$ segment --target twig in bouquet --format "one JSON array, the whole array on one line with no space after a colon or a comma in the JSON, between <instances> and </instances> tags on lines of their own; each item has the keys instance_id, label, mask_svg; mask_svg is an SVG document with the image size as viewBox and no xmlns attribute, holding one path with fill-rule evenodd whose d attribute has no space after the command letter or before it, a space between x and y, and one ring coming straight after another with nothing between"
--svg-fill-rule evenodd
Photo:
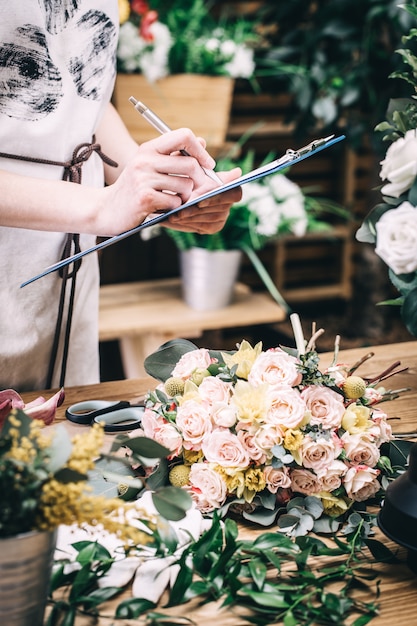
<instances>
[{"instance_id":1,"label":"twig in bouquet","mask_svg":"<svg viewBox=\"0 0 417 626\"><path fill-rule=\"evenodd\" d=\"M349 375L353 374L361 365L374 356L375 352L369 352L358 360L348 371Z\"/></svg>"},{"instance_id":2,"label":"twig in bouquet","mask_svg":"<svg viewBox=\"0 0 417 626\"><path fill-rule=\"evenodd\" d=\"M340 346L340 335L336 335L335 339L334 348L334 353L332 362L330 368L334 368L336 366L339 352Z\"/></svg>"},{"instance_id":3,"label":"twig in bouquet","mask_svg":"<svg viewBox=\"0 0 417 626\"><path fill-rule=\"evenodd\" d=\"M407 371L408 367L403 368L399 370L394 369L401 365L401 361L397 361L391 365L378 375L372 378L363 378L369 384L380 382L394 375Z\"/></svg>"},{"instance_id":4,"label":"twig in bouquet","mask_svg":"<svg viewBox=\"0 0 417 626\"><path fill-rule=\"evenodd\" d=\"M315 330L315 324L314 322L313 328L313 332L312 336L309 341L306 348L307 352L315 350L316 346L316 340L325 332L323 328L321 328L317 330Z\"/></svg>"},{"instance_id":5,"label":"twig in bouquet","mask_svg":"<svg viewBox=\"0 0 417 626\"><path fill-rule=\"evenodd\" d=\"M299 316L297 313L292 313L290 316L290 320L292 327L294 335L297 350L299 355L305 354L305 342L301 324Z\"/></svg>"}]
</instances>

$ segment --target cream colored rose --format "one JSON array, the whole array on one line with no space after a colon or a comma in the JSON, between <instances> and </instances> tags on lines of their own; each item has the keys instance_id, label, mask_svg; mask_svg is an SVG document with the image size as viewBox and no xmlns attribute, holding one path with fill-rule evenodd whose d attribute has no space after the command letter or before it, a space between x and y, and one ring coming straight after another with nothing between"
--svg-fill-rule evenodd
<instances>
[{"instance_id":1,"label":"cream colored rose","mask_svg":"<svg viewBox=\"0 0 417 626\"><path fill-rule=\"evenodd\" d=\"M350 434L357 434L366 431L371 424L370 420L371 412L369 408L362 405L351 404L347 408L342 419L342 427Z\"/></svg>"},{"instance_id":2,"label":"cream colored rose","mask_svg":"<svg viewBox=\"0 0 417 626\"><path fill-rule=\"evenodd\" d=\"M202 404L194 400L189 400L178 407L176 419L176 425L182 434L184 441L184 448L191 450L200 450L204 436L211 432L213 427L208 408Z\"/></svg>"},{"instance_id":3,"label":"cream colored rose","mask_svg":"<svg viewBox=\"0 0 417 626\"><path fill-rule=\"evenodd\" d=\"M208 436L204 438L202 445L202 450L207 461L218 464L223 467L237 467L242 468L248 466L250 462L250 458L248 452L243 446L239 438L228 430L214 429Z\"/></svg>"},{"instance_id":4,"label":"cream colored rose","mask_svg":"<svg viewBox=\"0 0 417 626\"><path fill-rule=\"evenodd\" d=\"M291 483L291 487L292 491L306 495L311 495L319 493L322 489L321 482L318 476L311 471L304 469L294 469L290 471Z\"/></svg>"},{"instance_id":5,"label":"cream colored rose","mask_svg":"<svg viewBox=\"0 0 417 626\"><path fill-rule=\"evenodd\" d=\"M265 384L271 389L275 388L278 389L284 386L295 386L301 382L301 375L297 368L298 360L279 348L274 348L260 354L253 365L248 378L248 382L256 387Z\"/></svg>"},{"instance_id":6,"label":"cream colored rose","mask_svg":"<svg viewBox=\"0 0 417 626\"><path fill-rule=\"evenodd\" d=\"M291 479L289 475L289 470L285 467L276 469L271 466L266 466L264 469L265 480L268 491L272 493L277 493L279 488L289 488L291 485Z\"/></svg>"},{"instance_id":7,"label":"cream colored rose","mask_svg":"<svg viewBox=\"0 0 417 626\"><path fill-rule=\"evenodd\" d=\"M301 465L306 468L313 469L317 472L322 472L327 470L332 464L339 454L340 452L338 438L336 443L335 438L327 438L320 436L315 439L307 435L304 438L300 446L297 451L301 458Z\"/></svg>"},{"instance_id":8,"label":"cream colored rose","mask_svg":"<svg viewBox=\"0 0 417 626\"><path fill-rule=\"evenodd\" d=\"M232 383L226 382L215 376L209 376L204 378L198 389L200 398L206 403L212 405L218 403L227 404L230 400L232 393Z\"/></svg>"},{"instance_id":9,"label":"cream colored rose","mask_svg":"<svg viewBox=\"0 0 417 626\"><path fill-rule=\"evenodd\" d=\"M387 180L390 182L383 186L381 190L382 194L398 198L411 187L417 174L417 134L415 129L407 131L406 135L398 139L390 145L387 150L385 158L381 163L381 167L380 176L382 180Z\"/></svg>"},{"instance_id":10,"label":"cream colored rose","mask_svg":"<svg viewBox=\"0 0 417 626\"><path fill-rule=\"evenodd\" d=\"M404 274L413 272L417 270L417 208L412 205L408 202L404 202L396 208L386 211L381 217L376 224L376 234L377 232L375 252L391 269L396 274Z\"/></svg>"},{"instance_id":11,"label":"cream colored rose","mask_svg":"<svg viewBox=\"0 0 417 626\"><path fill-rule=\"evenodd\" d=\"M322 485L322 489L327 492L332 492L340 487L342 483L342 479L348 469L348 465L337 459L332 462L330 466L325 469L322 473L318 473Z\"/></svg>"},{"instance_id":12,"label":"cream colored rose","mask_svg":"<svg viewBox=\"0 0 417 626\"><path fill-rule=\"evenodd\" d=\"M213 423L217 426L227 428L231 428L236 424L238 415L237 410L235 406L224 403L219 402L211 406L211 416Z\"/></svg>"},{"instance_id":13,"label":"cream colored rose","mask_svg":"<svg viewBox=\"0 0 417 626\"><path fill-rule=\"evenodd\" d=\"M171 374L174 377L179 377L183 379L186 379L190 377L194 370L199 369L207 369L212 362L208 349L201 348L201 349L192 350L182 355Z\"/></svg>"},{"instance_id":14,"label":"cream colored rose","mask_svg":"<svg viewBox=\"0 0 417 626\"><path fill-rule=\"evenodd\" d=\"M266 453L268 458L272 457L271 449L276 445L279 445L283 443L283 438L284 438L282 429L277 425L268 424L264 424L258 428L254 436L254 441L256 446L257 446Z\"/></svg>"},{"instance_id":15,"label":"cream colored rose","mask_svg":"<svg viewBox=\"0 0 417 626\"><path fill-rule=\"evenodd\" d=\"M306 388L302 391L301 396L305 403L307 408L311 412L310 424L321 426L325 429L334 429L340 427L344 410L343 396L329 388L319 385L313 385Z\"/></svg>"},{"instance_id":16,"label":"cream colored rose","mask_svg":"<svg viewBox=\"0 0 417 626\"><path fill-rule=\"evenodd\" d=\"M365 465L351 467L345 475L343 483L348 497L355 501L361 502L365 501L375 495L380 488L380 484L377 478L379 474L379 470L371 468Z\"/></svg>"},{"instance_id":17,"label":"cream colored rose","mask_svg":"<svg viewBox=\"0 0 417 626\"><path fill-rule=\"evenodd\" d=\"M265 417L267 423L281 426L286 429L295 429L300 426L304 419L306 411L306 406L304 401L300 394L297 390L290 387L283 387L279 389L271 389L271 405Z\"/></svg>"},{"instance_id":18,"label":"cream colored rose","mask_svg":"<svg viewBox=\"0 0 417 626\"><path fill-rule=\"evenodd\" d=\"M198 509L203 513L208 513L218 508L224 504L227 494L226 484L220 474L210 467L209 463L196 463L191 466L189 478L189 484L191 486L187 488Z\"/></svg>"},{"instance_id":19,"label":"cream colored rose","mask_svg":"<svg viewBox=\"0 0 417 626\"><path fill-rule=\"evenodd\" d=\"M373 468L377 463L380 457L380 452L378 447L370 437L368 433L363 433L351 435L346 432L341 438L346 455L350 463L356 465L366 465Z\"/></svg>"}]
</instances>

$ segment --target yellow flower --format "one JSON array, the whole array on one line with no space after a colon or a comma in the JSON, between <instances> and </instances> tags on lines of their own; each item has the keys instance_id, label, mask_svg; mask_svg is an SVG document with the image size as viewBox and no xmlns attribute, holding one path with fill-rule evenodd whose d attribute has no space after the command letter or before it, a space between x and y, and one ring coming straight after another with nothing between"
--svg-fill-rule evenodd
<instances>
[{"instance_id":1,"label":"yellow flower","mask_svg":"<svg viewBox=\"0 0 417 626\"><path fill-rule=\"evenodd\" d=\"M324 507L324 513L332 517L337 517L343 514L351 507L352 501L347 498L340 498L333 495L329 492L321 492L317 495L321 498L322 503Z\"/></svg>"},{"instance_id":2,"label":"yellow flower","mask_svg":"<svg viewBox=\"0 0 417 626\"><path fill-rule=\"evenodd\" d=\"M122 24L128 20L130 16L130 5L129 0L118 0L119 22L121 24Z\"/></svg>"},{"instance_id":3,"label":"yellow flower","mask_svg":"<svg viewBox=\"0 0 417 626\"><path fill-rule=\"evenodd\" d=\"M203 452L200 450L195 451L191 450L184 450L183 452L183 456L185 464L191 465L200 461L203 457Z\"/></svg>"},{"instance_id":4,"label":"yellow flower","mask_svg":"<svg viewBox=\"0 0 417 626\"><path fill-rule=\"evenodd\" d=\"M245 473L245 487L251 491L257 492L261 491L266 488L266 483L265 476L263 472L260 468L249 468Z\"/></svg>"},{"instance_id":5,"label":"yellow flower","mask_svg":"<svg viewBox=\"0 0 417 626\"><path fill-rule=\"evenodd\" d=\"M304 437L302 432L298 429L289 429L285 432L284 441L284 447L289 451L293 451L298 450L302 442Z\"/></svg>"},{"instance_id":6,"label":"yellow flower","mask_svg":"<svg viewBox=\"0 0 417 626\"><path fill-rule=\"evenodd\" d=\"M227 366L231 369L234 365L238 365L236 373L239 378L247 379L251 369L256 359L262 351L262 342L257 343L254 348L245 340L243 340L239 347L238 351L233 354L222 353L222 356Z\"/></svg>"},{"instance_id":7,"label":"yellow flower","mask_svg":"<svg viewBox=\"0 0 417 626\"><path fill-rule=\"evenodd\" d=\"M185 402L192 399L200 400L199 392L198 387L195 383L190 380L185 380L184 390L182 396L179 396L177 400L179 405L181 405Z\"/></svg>"},{"instance_id":8,"label":"yellow flower","mask_svg":"<svg viewBox=\"0 0 417 626\"><path fill-rule=\"evenodd\" d=\"M342 428L351 434L358 434L365 431L371 424L370 416L371 412L369 408L362 405L350 404L344 412L342 419Z\"/></svg>"},{"instance_id":9,"label":"yellow flower","mask_svg":"<svg viewBox=\"0 0 417 626\"><path fill-rule=\"evenodd\" d=\"M256 388L244 381L238 381L235 386L234 390L233 403L237 406L240 421L248 424L263 422L266 414L270 407L270 400L268 394L268 385L262 385Z\"/></svg>"},{"instance_id":10,"label":"yellow flower","mask_svg":"<svg viewBox=\"0 0 417 626\"><path fill-rule=\"evenodd\" d=\"M232 467L224 468L219 465L215 465L213 469L221 475L226 485L227 489L229 493L234 493L238 498L242 497L245 487L245 476L243 470L240 468L234 468Z\"/></svg>"}]
</instances>

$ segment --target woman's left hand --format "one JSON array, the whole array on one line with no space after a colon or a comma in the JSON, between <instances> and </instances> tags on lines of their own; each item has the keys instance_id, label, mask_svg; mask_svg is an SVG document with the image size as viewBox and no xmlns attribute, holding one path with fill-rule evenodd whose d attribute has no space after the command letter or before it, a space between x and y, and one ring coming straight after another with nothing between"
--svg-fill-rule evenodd
<instances>
[{"instance_id":1,"label":"woman's left hand","mask_svg":"<svg viewBox=\"0 0 417 626\"><path fill-rule=\"evenodd\" d=\"M163 224L169 228L186 232L194 232L200 234L214 234L222 229L228 217L231 206L240 200L242 196L241 186L237 188L230 190L203 201L197 205L184 209L173 215ZM236 168L226 172L216 172L224 183L232 181L240 176L241 172L240 168ZM213 188L213 182L208 177L207 184L194 190L191 197L203 194Z\"/></svg>"}]
</instances>

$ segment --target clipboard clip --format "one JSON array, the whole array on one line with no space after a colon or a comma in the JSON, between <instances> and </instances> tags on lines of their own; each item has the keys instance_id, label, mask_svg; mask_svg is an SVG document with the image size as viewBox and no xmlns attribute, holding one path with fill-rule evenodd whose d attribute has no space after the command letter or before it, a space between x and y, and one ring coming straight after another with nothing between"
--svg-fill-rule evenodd
<instances>
[{"instance_id":1,"label":"clipboard clip","mask_svg":"<svg viewBox=\"0 0 417 626\"><path fill-rule=\"evenodd\" d=\"M310 152L314 152L318 148L323 146L334 138L334 133L324 138L316 139L312 141L308 144L301 148L294 150L290 148L286 150L285 156L292 160L299 158L304 155Z\"/></svg>"}]
</instances>

